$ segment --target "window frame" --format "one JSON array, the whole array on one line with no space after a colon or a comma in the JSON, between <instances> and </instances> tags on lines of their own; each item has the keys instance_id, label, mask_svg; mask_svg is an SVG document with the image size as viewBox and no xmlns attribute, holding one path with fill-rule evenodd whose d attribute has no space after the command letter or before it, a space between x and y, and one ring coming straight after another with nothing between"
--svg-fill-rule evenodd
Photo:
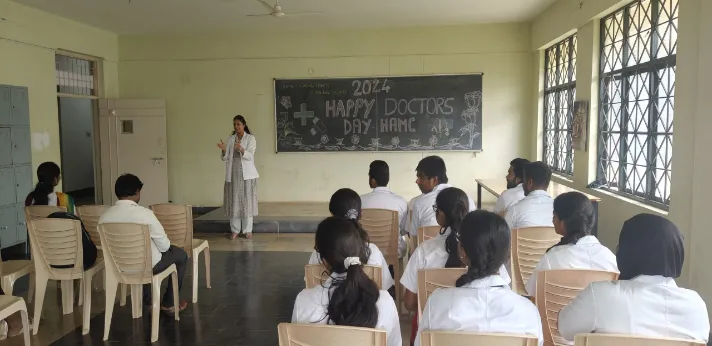
<instances>
[{"instance_id":1,"label":"window frame","mask_svg":"<svg viewBox=\"0 0 712 346\"><path fill-rule=\"evenodd\" d=\"M660 20L660 0L635 0L606 16L600 19L599 106L598 146L596 179L602 189L665 210L669 210L672 167L672 149L674 134L674 102L670 109L670 132L663 128L661 132L659 121L664 110L659 109L660 96L663 95L667 103L675 99L675 77L668 76L672 91L669 95L662 91L661 72L669 69L676 74L677 32L679 17L679 0L662 0L674 2L665 26L661 27ZM631 62L631 39L635 39L635 44L639 44L638 39L642 36L640 28L631 37L631 11L634 7L641 6L644 1L650 1L650 38L645 47L650 60L640 63ZM647 87L639 86L637 90L641 91L647 88L647 110L644 110L647 123L644 132L637 129L628 130L631 116L641 98L630 99L631 91L631 79L647 74ZM613 27L613 37L617 29L622 33L621 49L618 55L606 56L607 20L614 20L621 12L623 17L620 29ZM644 136L645 140L640 149L645 151L645 171L642 178L636 178L635 167L641 167L636 162L628 163L628 144L634 143L636 136ZM663 160L667 159L667 166L663 161L662 178L656 179L658 152L668 148L658 148L658 136L670 137L670 152ZM607 82L619 81L620 115L609 109L614 103L610 103ZM619 134L619 140L617 157L604 158L606 141L611 134ZM674 25L676 32L675 40L671 47L672 54L659 57L660 53L666 54L660 46L661 40ZM618 162L617 182L608 182L606 172L610 161ZM616 132L611 124L607 124L606 118L617 117L619 128ZM614 60L610 71L604 72L609 58ZM662 198L655 195L663 183ZM616 60L620 58L620 68L616 68ZM636 191L639 186L644 187L644 192ZM611 43L612 49L616 42L614 37ZM668 185L665 174L671 179ZM644 183L635 183L644 179ZM639 161L634 156L633 161ZM633 171L627 172L631 167Z\"/></svg>"},{"instance_id":2,"label":"window frame","mask_svg":"<svg viewBox=\"0 0 712 346\"><path fill-rule=\"evenodd\" d=\"M544 50L544 85L543 108L543 127L542 156L543 162L547 163L555 173L569 178L573 177L574 170L573 129L573 110L576 97L576 72L577 50L577 32L555 43L548 48ZM559 61L562 55L562 45L567 44L566 60L567 70L562 72L562 65L556 63L552 66L557 68L554 74L558 84L550 86L549 72L552 65L550 61L551 57L550 51L554 48L556 60ZM565 102L567 125L560 124L562 107ZM560 136L567 136L565 140L567 148L560 148L561 140ZM559 152L564 154L564 162L560 162ZM549 140L550 132L554 132L551 144ZM554 105L552 114L550 114L550 104ZM553 123L553 127L548 127L549 122ZM553 157L549 158L549 151ZM563 72L567 76L562 76Z\"/></svg>"}]
</instances>

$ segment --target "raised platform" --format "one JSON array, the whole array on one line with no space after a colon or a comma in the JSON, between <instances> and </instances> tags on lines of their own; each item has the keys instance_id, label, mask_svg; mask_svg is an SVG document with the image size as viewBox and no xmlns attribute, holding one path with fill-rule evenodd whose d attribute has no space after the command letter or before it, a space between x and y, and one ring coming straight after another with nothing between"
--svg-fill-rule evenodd
<instances>
[{"instance_id":1,"label":"raised platform","mask_svg":"<svg viewBox=\"0 0 712 346\"><path fill-rule=\"evenodd\" d=\"M322 220L330 215L327 202L268 202L266 203L259 203L259 214L254 220L253 233L314 233L318 225ZM229 219L225 214L224 208L218 208L203 215L194 217L194 233L230 233Z\"/></svg>"}]
</instances>

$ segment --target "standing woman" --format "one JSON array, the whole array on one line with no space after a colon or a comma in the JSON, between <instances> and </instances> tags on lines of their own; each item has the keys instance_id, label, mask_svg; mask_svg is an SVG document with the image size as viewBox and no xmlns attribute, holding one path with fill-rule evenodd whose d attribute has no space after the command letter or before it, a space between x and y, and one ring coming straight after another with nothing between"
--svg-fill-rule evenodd
<instances>
[{"instance_id":1,"label":"standing woman","mask_svg":"<svg viewBox=\"0 0 712 346\"><path fill-rule=\"evenodd\" d=\"M235 239L244 232L246 238L252 239L253 217L258 215L257 188L256 183L259 176L254 161L254 156L256 148L256 139L251 133L243 116L239 114L233 118L234 131L225 144L221 139L218 145L222 153L222 159L227 163L224 190L224 206L226 214L230 219L231 239Z\"/></svg>"}]
</instances>

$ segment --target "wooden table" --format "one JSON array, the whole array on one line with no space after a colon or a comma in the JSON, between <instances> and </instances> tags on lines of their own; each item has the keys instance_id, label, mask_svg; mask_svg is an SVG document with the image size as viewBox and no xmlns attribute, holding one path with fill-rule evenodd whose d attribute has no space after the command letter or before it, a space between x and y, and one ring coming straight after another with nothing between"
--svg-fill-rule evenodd
<instances>
[{"instance_id":1,"label":"wooden table","mask_svg":"<svg viewBox=\"0 0 712 346\"><path fill-rule=\"evenodd\" d=\"M547 191L552 198L555 198L560 195L567 192L578 192L583 194L589 198L593 205L594 209L594 227L592 231L593 236L597 236L598 224L598 204L601 200L600 198L580 191L559 183L552 181L550 183ZM478 187L477 190L477 208L480 209L482 205L482 190L483 188L498 198L507 188L505 179L476 179Z\"/></svg>"}]
</instances>

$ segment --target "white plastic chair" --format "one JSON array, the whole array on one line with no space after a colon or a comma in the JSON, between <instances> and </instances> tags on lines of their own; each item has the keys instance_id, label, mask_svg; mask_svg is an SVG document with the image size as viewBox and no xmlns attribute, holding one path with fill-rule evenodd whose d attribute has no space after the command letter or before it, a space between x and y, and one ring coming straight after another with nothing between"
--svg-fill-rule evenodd
<instances>
[{"instance_id":1,"label":"white plastic chair","mask_svg":"<svg viewBox=\"0 0 712 346\"><path fill-rule=\"evenodd\" d=\"M18 279L26 275L29 275L28 300L26 301L31 302L35 287L34 278L34 266L31 260L11 260L0 262L0 286L6 295L13 295L14 284Z\"/></svg>"},{"instance_id":2,"label":"white plastic chair","mask_svg":"<svg viewBox=\"0 0 712 346\"><path fill-rule=\"evenodd\" d=\"M332 346L337 345L360 346L386 346L387 340L387 336L385 331L371 328L367 328L327 325L282 323L278 325L279 346Z\"/></svg>"},{"instance_id":3,"label":"white plastic chair","mask_svg":"<svg viewBox=\"0 0 712 346\"><path fill-rule=\"evenodd\" d=\"M132 306L134 317L141 315L142 300L141 293L143 284L151 284L152 290L152 307L151 342L156 342L158 338L158 326L160 310L160 292L161 282L170 276L174 294L174 313L175 321L179 320L179 295L177 269L175 265L170 266L162 272L154 275L153 271L150 233L148 225L124 223L105 223L98 226L100 236L106 264L106 295L104 341L108 339L118 283L123 283L131 286L132 298Z\"/></svg>"},{"instance_id":4,"label":"white plastic chair","mask_svg":"<svg viewBox=\"0 0 712 346\"><path fill-rule=\"evenodd\" d=\"M646 337L631 335L624 335L602 334L596 333L594 334L579 334L575 336L575 346L704 346L707 344L701 341L666 338L660 338Z\"/></svg>"},{"instance_id":5,"label":"white plastic chair","mask_svg":"<svg viewBox=\"0 0 712 346\"><path fill-rule=\"evenodd\" d=\"M3 320L10 316L19 311L21 315L23 329L24 345L26 346L30 346L30 334L29 327L28 314L25 302L22 298L9 295L0 295L0 320Z\"/></svg>"},{"instance_id":6,"label":"white plastic chair","mask_svg":"<svg viewBox=\"0 0 712 346\"><path fill-rule=\"evenodd\" d=\"M538 346L538 337L529 335L520 335L500 333L476 333L448 331L431 331L425 330L420 333L420 340L421 346L441 346L464 345L508 346Z\"/></svg>"}]
</instances>

